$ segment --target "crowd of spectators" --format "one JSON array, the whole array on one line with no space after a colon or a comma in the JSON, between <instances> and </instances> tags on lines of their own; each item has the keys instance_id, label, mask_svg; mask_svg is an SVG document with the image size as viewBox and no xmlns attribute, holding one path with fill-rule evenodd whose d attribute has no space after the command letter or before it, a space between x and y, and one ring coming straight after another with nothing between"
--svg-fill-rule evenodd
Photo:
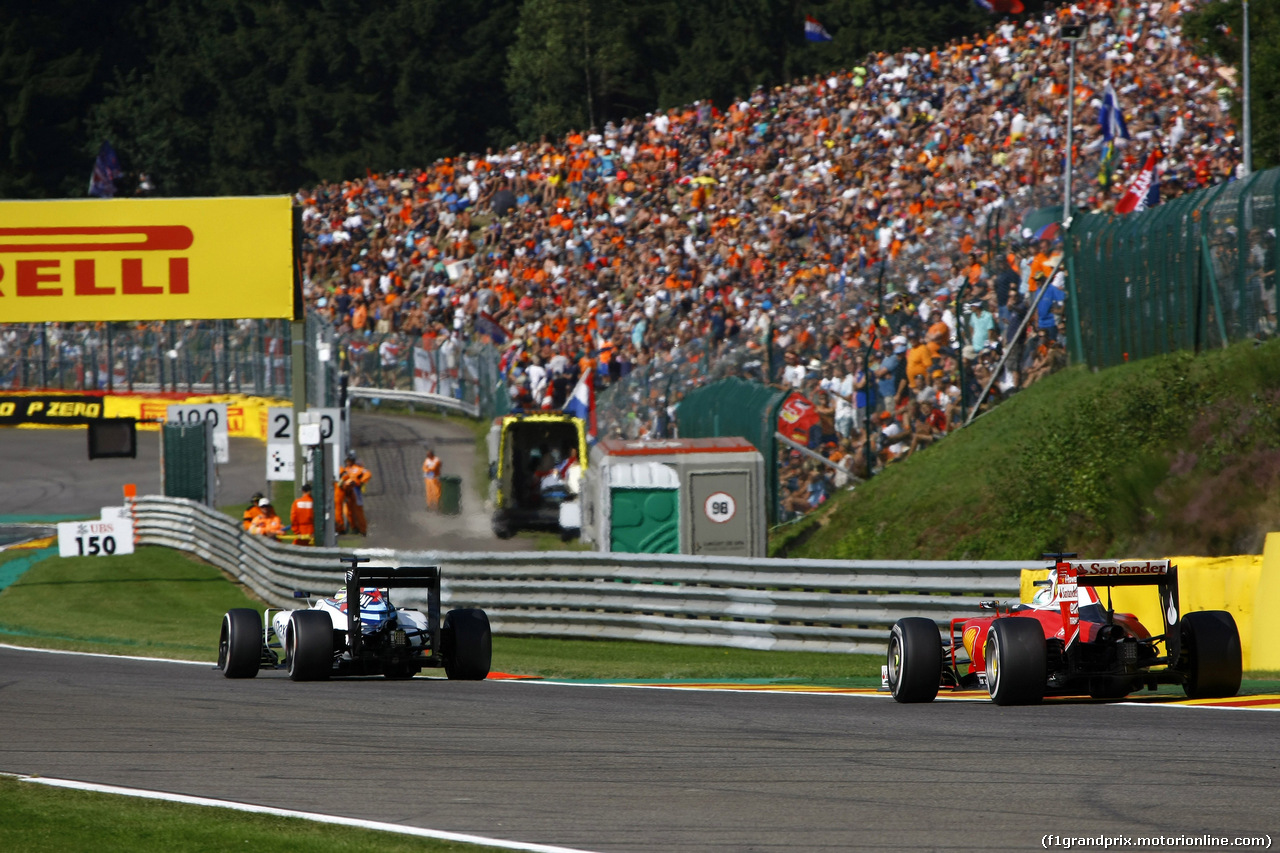
<instances>
[{"instance_id":1,"label":"crowd of spectators","mask_svg":"<svg viewBox=\"0 0 1280 853\"><path fill-rule=\"evenodd\" d=\"M792 448L784 452L788 510L802 513L848 480L928 446L965 418L988 383L984 406L1066 364L1061 318L1066 289L1055 267L1058 243L1024 227L1025 213L1061 202L1066 98L1076 98L1074 205L1081 210L1110 211L1150 151L1162 152L1160 190L1165 199L1235 177L1238 145L1227 114L1234 69L1192 54L1178 23L1193 2L1101 0L1065 6L1040 18L993 20L992 30L943 45L871 55L859 66L765 90L720 108L704 102L502 150L443 159L429 166L304 190L307 299L343 333L402 333L426 348L487 338L502 348L516 408L560 407L583 371L596 372L602 431L636 437L668 435L682 393L720 375L738 375L800 389L816 405L824 427L809 447L834 466ZM1104 147L1097 113L1108 81L1116 91L1131 137L1112 154ZM1067 93L1068 49L1057 33L1062 22L1085 23L1086 39L1078 44L1074 93ZM1041 287L1045 293L1020 335L1021 323Z\"/></svg>"},{"instance_id":2,"label":"crowd of spectators","mask_svg":"<svg viewBox=\"0 0 1280 853\"><path fill-rule=\"evenodd\" d=\"M1061 245L1027 214L1061 204L1067 97L1075 98L1073 204L1081 211L1110 211L1150 152L1160 151L1160 192L1165 199L1235 177L1239 146L1227 111L1237 83L1232 67L1194 54L1180 32L1180 16L1200 0L1094 0L1033 17L994 19L990 31L942 45L869 55L860 65L766 90L725 106L702 102L515 146L302 190L305 299L355 351L377 359L377 373L411 371L413 347L451 354L487 340L499 349L515 409L560 408L585 370L596 376L601 433L640 437L671 435L682 394L720 376L735 375L801 391L816 407L821 427L780 458L787 512L804 513L849 481L931 445L971 414L985 388L984 407L1066 364L1063 273L1055 270ZM1112 153L1104 146L1097 112L1108 81L1116 93L1131 136ZM1067 93L1068 51L1057 30L1063 22L1084 23L1087 37L1076 46L1075 92Z\"/></svg>"}]
</instances>

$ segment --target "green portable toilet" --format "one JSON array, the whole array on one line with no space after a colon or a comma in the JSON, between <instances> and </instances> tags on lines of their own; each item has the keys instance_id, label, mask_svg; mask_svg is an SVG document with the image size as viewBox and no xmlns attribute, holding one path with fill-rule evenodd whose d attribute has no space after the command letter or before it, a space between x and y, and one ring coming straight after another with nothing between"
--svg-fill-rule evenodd
<instances>
[{"instance_id":1,"label":"green portable toilet","mask_svg":"<svg viewBox=\"0 0 1280 853\"><path fill-rule=\"evenodd\" d=\"M609 473L608 494L609 512L609 551L635 553L679 553L679 481L674 469L655 462L629 462L611 466Z\"/></svg>"},{"instance_id":2,"label":"green portable toilet","mask_svg":"<svg viewBox=\"0 0 1280 853\"><path fill-rule=\"evenodd\" d=\"M700 554L710 556L765 556L766 534L765 512L766 489L763 456L743 438L721 438L633 441L606 438L593 446L582 489L582 538L604 552Z\"/></svg>"}]
</instances>

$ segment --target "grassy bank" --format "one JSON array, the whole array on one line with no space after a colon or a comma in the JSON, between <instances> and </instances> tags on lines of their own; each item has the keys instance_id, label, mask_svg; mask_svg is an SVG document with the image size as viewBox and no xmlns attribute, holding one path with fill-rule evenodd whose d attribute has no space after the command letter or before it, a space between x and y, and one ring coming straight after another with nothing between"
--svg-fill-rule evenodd
<instances>
[{"instance_id":1,"label":"grassy bank","mask_svg":"<svg viewBox=\"0 0 1280 853\"><path fill-rule=\"evenodd\" d=\"M1018 395L939 444L889 467L869 484L833 499L813 520L785 533L774 552L795 557L837 558L1030 559L1046 551L1065 550L1099 556L1222 555L1260 553L1266 532L1280 530L1280 340L1258 345L1246 343L1196 356L1185 352L1094 373L1080 367L1062 371Z\"/></svg>"}]
</instances>

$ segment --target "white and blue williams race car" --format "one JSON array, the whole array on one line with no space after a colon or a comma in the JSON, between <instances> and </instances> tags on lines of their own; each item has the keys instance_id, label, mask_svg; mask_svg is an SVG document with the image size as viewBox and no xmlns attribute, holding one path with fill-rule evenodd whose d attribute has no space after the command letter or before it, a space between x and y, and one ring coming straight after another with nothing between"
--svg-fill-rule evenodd
<instances>
[{"instance_id":1,"label":"white and blue williams race car","mask_svg":"<svg viewBox=\"0 0 1280 853\"><path fill-rule=\"evenodd\" d=\"M304 610L267 610L261 615L252 608L231 609L223 618L218 653L218 667L226 678L253 678L262 669L285 669L292 681L320 680L335 676L381 675L393 679L410 678L426 667L443 667L448 679L481 680L488 676L491 662L491 632L486 612L476 608L454 609L440 620L440 568L376 568L359 566L368 558L347 557L346 585L332 597L320 597ZM427 611L394 607L389 594L394 587L427 589Z\"/></svg>"}]
</instances>

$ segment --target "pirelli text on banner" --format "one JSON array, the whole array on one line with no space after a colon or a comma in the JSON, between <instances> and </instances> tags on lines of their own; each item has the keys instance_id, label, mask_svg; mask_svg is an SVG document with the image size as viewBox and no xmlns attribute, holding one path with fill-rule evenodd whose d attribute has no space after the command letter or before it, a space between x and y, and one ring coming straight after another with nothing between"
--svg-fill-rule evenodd
<instances>
[{"instance_id":1,"label":"pirelli text on banner","mask_svg":"<svg viewBox=\"0 0 1280 853\"><path fill-rule=\"evenodd\" d=\"M69 425L83 425L103 417L103 400L102 396L59 394L55 395L31 394L12 395L0 394L0 426L12 426L22 424Z\"/></svg>"},{"instance_id":2,"label":"pirelli text on banner","mask_svg":"<svg viewBox=\"0 0 1280 853\"><path fill-rule=\"evenodd\" d=\"M292 318L294 310L294 222L291 199L285 196L169 199L76 200L0 202L0 318L13 323L133 320Z\"/></svg>"}]
</instances>

